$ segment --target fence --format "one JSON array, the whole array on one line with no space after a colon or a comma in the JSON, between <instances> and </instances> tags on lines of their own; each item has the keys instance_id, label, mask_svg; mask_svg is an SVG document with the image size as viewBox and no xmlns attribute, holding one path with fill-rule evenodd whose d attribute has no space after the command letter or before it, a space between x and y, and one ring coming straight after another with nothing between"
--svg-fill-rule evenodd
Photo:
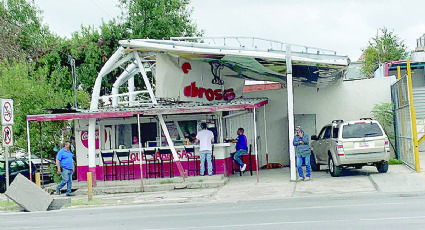
<instances>
[{"instance_id":1,"label":"fence","mask_svg":"<svg viewBox=\"0 0 425 230\"><path fill-rule=\"evenodd\" d=\"M406 75L402 77L399 76L399 80L391 86L392 100L394 104L394 121L395 131L396 149L396 153L400 160L405 164L415 170L415 157L414 136L414 132L412 128L412 121L411 104L409 88L408 75Z\"/></svg>"}]
</instances>

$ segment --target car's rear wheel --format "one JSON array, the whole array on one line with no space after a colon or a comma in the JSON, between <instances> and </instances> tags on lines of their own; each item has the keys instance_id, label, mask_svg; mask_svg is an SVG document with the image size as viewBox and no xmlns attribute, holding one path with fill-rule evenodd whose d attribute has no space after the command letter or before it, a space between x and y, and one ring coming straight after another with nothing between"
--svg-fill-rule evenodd
<instances>
[{"instance_id":1,"label":"car's rear wheel","mask_svg":"<svg viewBox=\"0 0 425 230\"><path fill-rule=\"evenodd\" d=\"M383 161L383 162L378 163L377 162L376 167L379 173L386 173L388 171L389 163L387 161Z\"/></svg>"},{"instance_id":2,"label":"car's rear wheel","mask_svg":"<svg viewBox=\"0 0 425 230\"><path fill-rule=\"evenodd\" d=\"M312 171L320 171L320 165L318 164L317 163L315 159L315 157L313 151L311 151L310 159L310 163Z\"/></svg>"},{"instance_id":3,"label":"car's rear wheel","mask_svg":"<svg viewBox=\"0 0 425 230\"><path fill-rule=\"evenodd\" d=\"M329 156L328 162L329 170L330 173L332 177L336 177L340 176L341 172L341 167L340 167L336 165L335 164L334 160L333 160L332 156Z\"/></svg>"},{"instance_id":4,"label":"car's rear wheel","mask_svg":"<svg viewBox=\"0 0 425 230\"><path fill-rule=\"evenodd\" d=\"M357 169L362 169L363 165L355 165L354 168Z\"/></svg>"}]
</instances>

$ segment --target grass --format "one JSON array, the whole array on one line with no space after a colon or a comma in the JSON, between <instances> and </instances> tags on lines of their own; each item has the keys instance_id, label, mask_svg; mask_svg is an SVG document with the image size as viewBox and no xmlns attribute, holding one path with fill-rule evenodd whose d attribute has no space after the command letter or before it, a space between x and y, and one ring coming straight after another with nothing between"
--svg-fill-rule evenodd
<instances>
[{"instance_id":1,"label":"grass","mask_svg":"<svg viewBox=\"0 0 425 230\"><path fill-rule=\"evenodd\" d=\"M14 201L10 200L9 202L5 201L0 201L0 210L15 210L19 209L19 205L17 205Z\"/></svg>"},{"instance_id":2,"label":"grass","mask_svg":"<svg viewBox=\"0 0 425 230\"><path fill-rule=\"evenodd\" d=\"M173 181L169 179L165 180L164 180L159 183L161 184L169 184L173 183Z\"/></svg>"},{"instance_id":3,"label":"grass","mask_svg":"<svg viewBox=\"0 0 425 230\"><path fill-rule=\"evenodd\" d=\"M403 163L402 160L393 158L392 157L389 161L390 166L391 165L402 164Z\"/></svg>"},{"instance_id":4,"label":"grass","mask_svg":"<svg viewBox=\"0 0 425 230\"><path fill-rule=\"evenodd\" d=\"M84 200L73 200L75 201L71 201L71 203L67 204L66 207L77 206L81 206L96 205L100 205L104 204L104 203L98 200L90 200L92 201Z\"/></svg>"}]
</instances>

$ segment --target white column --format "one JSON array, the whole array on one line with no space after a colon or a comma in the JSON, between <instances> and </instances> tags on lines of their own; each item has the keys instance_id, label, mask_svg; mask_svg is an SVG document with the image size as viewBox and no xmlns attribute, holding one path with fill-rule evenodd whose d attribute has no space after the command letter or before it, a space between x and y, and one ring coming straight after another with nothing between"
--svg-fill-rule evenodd
<instances>
[{"instance_id":1,"label":"white column","mask_svg":"<svg viewBox=\"0 0 425 230\"><path fill-rule=\"evenodd\" d=\"M267 126L266 111L266 106L267 105L263 106L264 116L264 126L265 124L264 132L265 136L264 140L265 138L265 144L266 154L267 162L265 163L268 163L268 143L267 130Z\"/></svg>"},{"instance_id":2,"label":"white column","mask_svg":"<svg viewBox=\"0 0 425 230\"><path fill-rule=\"evenodd\" d=\"M89 171L92 172L93 184L95 187L96 183L96 171L95 152L96 148L95 147L95 134L96 124L96 120L95 118L91 118L89 119L88 138L88 153L89 167Z\"/></svg>"},{"instance_id":3,"label":"white column","mask_svg":"<svg viewBox=\"0 0 425 230\"><path fill-rule=\"evenodd\" d=\"M134 88L135 88L134 81L134 76L132 77L128 80L128 84L129 100L129 106L134 106L135 99Z\"/></svg>"},{"instance_id":4,"label":"white column","mask_svg":"<svg viewBox=\"0 0 425 230\"><path fill-rule=\"evenodd\" d=\"M253 118L254 134L254 148L256 163L256 168L257 184L259 181L259 165L257 147L257 135L256 118L256 110L254 107L253 112Z\"/></svg>"},{"instance_id":5,"label":"white column","mask_svg":"<svg viewBox=\"0 0 425 230\"><path fill-rule=\"evenodd\" d=\"M142 150L141 141L140 124L140 116L141 115L137 114L138 131L138 141L139 151L138 149L139 159L140 171L141 183L142 193L143 191L143 172L142 161L142 157L141 148Z\"/></svg>"},{"instance_id":6,"label":"white column","mask_svg":"<svg viewBox=\"0 0 425 230\"><path fill-rule=\"evenodd\" d=\"M294 134L294 122L293 99L293 94L292 71L291 49L290 45L287 45L286 50L286 56L287 76L286 74L287 80L287 100L288 110L288 132L289 142L290 165L290 173L291 179L290 177L291 182L296 180L296 170L295 153L295 149L292 143L293 142Z\"/></svg>"},{"instance_id":7,"label":"white column","mask_svg":"<svg viewBox=\"0 0 425 230\"><path fill-rule=\"evenodd\" d=\"M219 130L219 143L223 143L224 142L223 127L223 118L222 113L220 113L218 114Z\"/></svg>"},{"instance_id":8,"label":"white column","mask_svg":"<svg viewBox=\"0 0 425 230\"><path fill-rule=\"evenodd\" d=\"M99 126L99 150L105 149L105 128L103 123L100 123Z\"/></svg>"}]
</instances>

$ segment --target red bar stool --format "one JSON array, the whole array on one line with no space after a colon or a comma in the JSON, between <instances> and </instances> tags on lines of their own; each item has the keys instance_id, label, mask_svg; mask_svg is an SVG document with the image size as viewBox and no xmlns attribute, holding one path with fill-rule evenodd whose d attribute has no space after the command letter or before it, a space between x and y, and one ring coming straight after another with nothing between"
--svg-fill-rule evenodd
<instances>
[{"instance_id":1,"label":"red bar stool","mask_svg":"<svg viewBox=\"0 0 425 230\"><path fill-rule=\"evenodd\" d=\"M199 175L199 170L198 165L200 160L200 156L195 154L195 148L193 147L188 147L184 146L184 147L186 154L187 158L188 172L188 177L190 174L190 172L194 172L194 176ZM194 161L194 168L196 169L191 168L190 163L192 161Z\"/></svg>"},{"instance_id":2,"label":"red bar stool","mask_svg":"<svg viewBox=\"0 0 425 230\"><path fill-rule=\"evenodd\" d=\"M149 175L154 175L155 178L157 178L157 173L159 177L160 172L161 171L157 170L157 154L156 156L157 149L155 148L153 149L145 149L143 153L145 160L146 164L145 167L146 177L148 178L151 176ZM152 168L152 164L153 166L153 171Z\"/></svg>"},{"instance_id":3,"label":"red bar stool","mask_svg":"<svg viewBox=\"0 0 425 230\"><path fill-rule=\"evenodd\" d=\"M125 180L127 174L127 180L129 180L131 175L132 175L134 180L135 178L135 171L134 164L135 160L131 160L130 157L130 150L116 150L116 154L120 165L120 168L123 168L124 174L124 178ZM132 173L130 173L130 164L132 164L132 169L133 167ZM121 171L120 173L120 181L121 179ZM127 165L127 169L126 171L126 167Z\"/></svg>"},{"instance_id":4,"label":"red bar stool","mask_svg":"<svg viewBox=\"0 0 425 230\"><path fill-rule=\"evenodd\" d=\"M173 175L173 158L172 154L171 149L167 148L163 149L159 148L158 150L159 154L159 156L161 163L161 177L164 177L164 167L164 163L169 163L169 170L165 172L168 172L170 176L170 179Z\"/></svg>"},{"instance_id":5,"label":"red bar stool","mask_svg":"<svg viewBox=\"0 0 425 230\"><path fill-rule=\"evenodd\" d=\"M116 179L116 163L117 163L114 159L114 155L115 155L113 150L102 150L101 153L101 155L103 166L104 181L106 181L109 176L111 179L112 180ZM108 167L111 169L109 174L108 172Z\"/></svg>"}]
</instances>

